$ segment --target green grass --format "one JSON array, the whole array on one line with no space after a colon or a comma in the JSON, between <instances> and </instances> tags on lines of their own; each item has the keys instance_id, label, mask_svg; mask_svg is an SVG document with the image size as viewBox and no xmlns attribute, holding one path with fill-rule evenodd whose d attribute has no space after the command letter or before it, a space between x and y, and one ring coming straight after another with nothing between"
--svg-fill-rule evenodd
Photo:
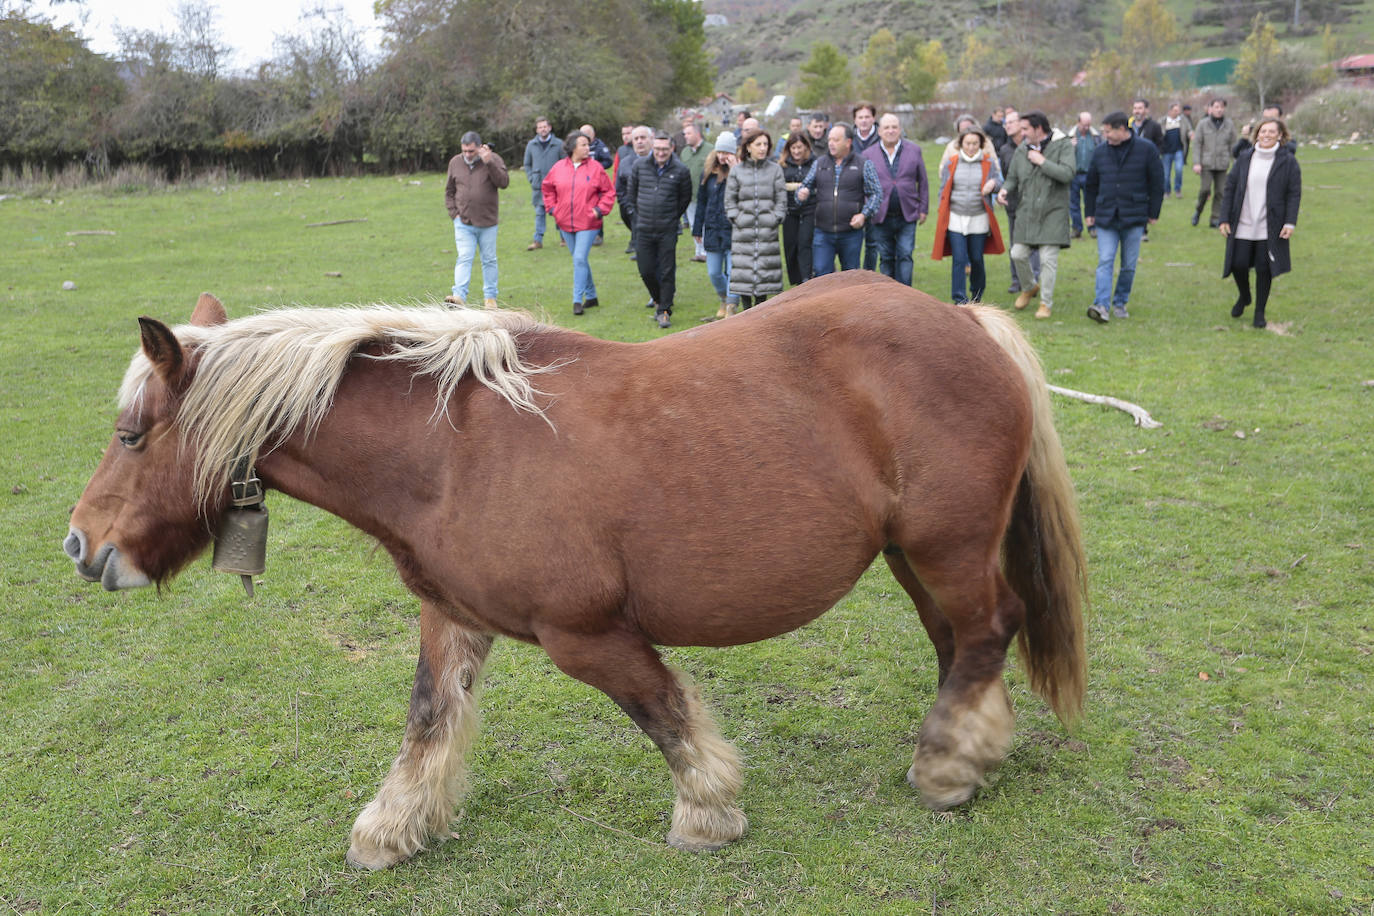
<instances>
[{"instance_id":1,"label":"green grass","mask_svg":"<svg viewBox=\"0 0 1374 916\"><path fill-rule=\"evenodd\" d=\"M1165 426L1142 431L1120 412L1057 398L1057 420L1081 498L1091 565L1090 686L1085 722L1068 735L1009 670L1019 721L1012 754L973 805L946 815L926 812L903 780L918 724L934 695L934 655L908 602L880 562L834 611L797 633L748 647L667 653L695 677L745 761L749 834L719 855L680 855L662 844L673 793L662 758L606 697L560 674L537 648L500 642L490 665L471 790L451 841L392 872L360 875L343 864L349 828L398 749L415 658L417 606L369 540L312 508L273 494L268 566L254 601L200 560L167 590L109 594L77 580L60 548L69 512L110 436L114 392L135 345L138 314L182 322L202 289L217 293L235 316L286 304L435 300L449 290L453 247L438 175L272 183L125 195L74 192L0 201L0 342L0 470L0 912L263 913L824 913L1369 913L1374 904L1374 767L1371 479L1374 403L1367 220L1374 203L1365 159L1304 149L1304 213L1293 246L1296 271L1277 283L1269 314L1288 334L1258 332L1226 315L1233 297L1216 234L1188 226L1192 200L1171 200L1143 252L1130 320L1100 327L1086 320L1095 253L1084 243L1062 253L1055 319L1024 322L1056 384L1138 401ZM580 320L570 315L570 259L556 244L528 254L529 198L518 177L503 203L502 300L603 336L635 341L657 337L618 222L592 257L603 305ZM705 273L682 245L676 332L715 310ZM950 262L929 262L930 225L918 231L917 286L943 294ZM1006 258L991 260L991 290L1006 288ZM305 229L306 222L367 218L367 222Z\"/></svg>"}]
</instances>

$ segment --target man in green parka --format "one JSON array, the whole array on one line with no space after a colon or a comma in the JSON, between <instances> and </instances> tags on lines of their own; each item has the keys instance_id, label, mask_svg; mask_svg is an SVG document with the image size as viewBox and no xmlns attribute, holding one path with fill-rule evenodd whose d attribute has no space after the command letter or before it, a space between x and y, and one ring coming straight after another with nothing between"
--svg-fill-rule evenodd
<instances>
[{"instance_id":1,"label":"man in green parka","mask_svg":"<svg viewBox=\"0 0 1374 916\"><path fill-rule=\"evenodd\" d=\"M1014 304L1017 309L1024 309L1038 293L1041 299L1035 318L1043 319L1051 316L1058 250L1070 246L1069 190L1075 173L1074 148L1068 136L1052 128L1044 112L1034 111L1021 116L1025 126L1024 136L1010 163L998 201L1005 205L1009 196L1016 199L1016 217L1013 230L1011 256L1021 290ZM1038 250L1040 261L1039 284L1035 282L1030 262L1031 250Z\"/></svg>"},{"instance_id":2,"label":"man in green parka","mask_svg":"<svg viewBox=\"0 0 1374 916\"><path fill-rule=\"evenodd\" d=\"M708 146L694 118L689 117L682 120L681 145L677 148L677 153L682 162L688 167L692 179L693 203L701 184L704 162L712 147ZM697 241L693 261L706 262L705 250L701 242ZM685 220L684 227L690 234L691 226L690 220Z\"/></svg>"}]
</instances>

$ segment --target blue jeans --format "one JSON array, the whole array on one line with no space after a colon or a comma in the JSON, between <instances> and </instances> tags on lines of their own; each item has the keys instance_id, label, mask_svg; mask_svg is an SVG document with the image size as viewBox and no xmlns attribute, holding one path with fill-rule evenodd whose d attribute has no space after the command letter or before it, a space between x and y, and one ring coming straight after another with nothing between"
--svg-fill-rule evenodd
<instances>
[{"instance_id":1,"label":"blue jeans","mask_svg":"<svg viewBox=\"0 0 1374 916\"><path fill-rule=\"evenodd\" d=\"M533 240L541 243L546 231L546 211L544 207L542 192L540 188L534 188L532 195L532 201L535 211L535 222Z\"/></svg>"},{"instance_id":2,"label":"blue jeans","mask_svg":"<svg viewBox=\"0 0 1374 916\"><path fill-rule=\"evenodd\" d=\"M731 253L728 249L724 251L705 251L708 276L713 287L720 298L732 304L738 303L738 295L728 293L728 288L731 265Z\"/></svg>"},{"instance_id":3,"label":"blue jeans","mask_svg":"<svg viewBox=\"0 0 1374 916\"><path fill-rule=\"evenodd\" d=\"M872 224L872 239L879 258L879 272L909 286L912 282L913 261L912 257L917 223L907 221L898 213L889 215L885 221Z\"/></svg>"},{"instance_id":4,"label":"blue jeans","mask_svg":"<svg viewBox=\"0 0 1374 916\"><path fill-rule=\"evenodd\" d=\"M1106 309L1109 303L1113 306L1124 308L1129 300L1142 238L1146 227L1142 225L1123 228L1097 227L1098 264L1096 269L1094 305ZM1118 247L1121 253L1121 267L1117 279L1114 296L1112 289L1112 275Z\"/></svg>"},{"instance_id":5,"label":"blue jeans","mask_svg":"<svg viewBox=\"0 0 1374 916\"><path fill-rule=\"evenodd\" d=\"M1165 172L1165 180L1164 187L1165 193L1169 192L1172 177L1173 193L1181 193L1181 189L1184 171L1184 157L1183 150L1172 153L1162 154L1162 160Z\"/></svg>"},{"instance_id":6,"label":"blue jeans","mask_svg":"<svg viewBox=\"0 0 1374 916\"><path fill-rule=\"evenodd\" d=\"M864 233L863 229L852 229L839 232L831 232L817 227L813 237L813 276L821 276L835 272L834 262L837 254L840 260L840 271L859 269Z\"/></svg>"},{"instance_id":7,"label":"blue jeans","mask_svg":"<svg viewBox=\"0 0 1374 916\"><path fill-rule=\"evenodd\" d=\"M559 230L564 243L572 255L573 267L573 303L579 303L591 298L598 298L589 263L589 254L598 233L598 229L588 229L575 232Z\"/></svg>"},{"instance_id":8,"label":"blue jeans","mask_svg":"<svg viewBox=\"0 0 1374 916\"><path fill-rule=\"evenodd\" d=\"M1074 233L1079 234L1083 231L1082 208L1079 199L1086 196L1086 172L1077 172L1071 182L1069 199L1070 209L1071 226Z\"/></svg>"},{"instance_id":9,"label":"blue jeans","mask_svg":"<svg viewBox=\"0 0 1374 916\"><path fill-rule=\"evenodd\" d=\"M953 303L960 304L970 301L981 301L986 287L986 276L983 256L984 246L988 237L987 233L968 235L948 231L946 238L950 246L953 259L951 281L951 295ZM965 266L971 268L968 277L968 294L965 293Z\"/></svg>"},{"instance_id":10,"label":"blue jeans","mask_svg":"<svg viewBox=\"0 0 1374 916\"><path fill-rule=\"evenodd\" d=\"M457 256L454 272L453 294L466 301L475 257L480 249L484 298L495 299L498 293L497 240L498 226L478 227L465 224L455 218L454 225Z\"/></svg>"}]
</instances>

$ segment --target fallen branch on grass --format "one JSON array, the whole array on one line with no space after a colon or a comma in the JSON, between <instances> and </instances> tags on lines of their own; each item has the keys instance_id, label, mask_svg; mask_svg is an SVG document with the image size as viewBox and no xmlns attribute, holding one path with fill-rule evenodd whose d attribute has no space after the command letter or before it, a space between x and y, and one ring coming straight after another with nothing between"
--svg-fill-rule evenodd
<instances>
[{"instance_id":1,"label":"fallen branch on grass","mask_svg":"<svg viewBox=\"0 0 1374 916\"><path fill-rule=\"evenodd\" d=\"M75 230L66 232L66 236L115 236L116 232L112 230Z\"/></svg>"},{"instance_id":2,"label":"fallen branch on grass","mask_svg":"<svg viewBox=\"0 0 1374 916\"><path fill-rule=\"evenodd\" d=\"M367 222L367 218L353 218L351 219L345 219L310 223L306 224L306 228L329 226L351 223Z\"/></svg>"},{"instance_id":3,"label":"fallen branch on grass","mask_svg":"<svg viewBox=\"0 0 1374 916\"><path fill-rule=\"evenodd\" d=\"M1049 390L1063 396L1092 403L1113 407L1129 414L1134 418L1135 425L1149 429L1161 427L1163 424L1153 419L1145 409L1136 404L1108 396L1091 394L1053 385L1048 385Z\"/></svg>"}]
</instances>

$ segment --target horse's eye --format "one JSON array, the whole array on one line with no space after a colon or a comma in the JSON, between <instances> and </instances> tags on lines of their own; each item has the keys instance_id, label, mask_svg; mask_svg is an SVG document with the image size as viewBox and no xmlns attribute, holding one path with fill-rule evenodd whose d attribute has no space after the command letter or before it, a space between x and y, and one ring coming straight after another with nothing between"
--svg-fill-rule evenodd
<instances>
[{"instance_id":1,"label":"horse's eye","mask_svg":"<svg viewBox=\"0 0 1374 916\"><path fill-rule=\"evenodd\" d=\"M122 445L130 449L135 449L142 443L144 436L142 432L122 431L118 431L118 438Z\"/></svg>"}]
</instances>

